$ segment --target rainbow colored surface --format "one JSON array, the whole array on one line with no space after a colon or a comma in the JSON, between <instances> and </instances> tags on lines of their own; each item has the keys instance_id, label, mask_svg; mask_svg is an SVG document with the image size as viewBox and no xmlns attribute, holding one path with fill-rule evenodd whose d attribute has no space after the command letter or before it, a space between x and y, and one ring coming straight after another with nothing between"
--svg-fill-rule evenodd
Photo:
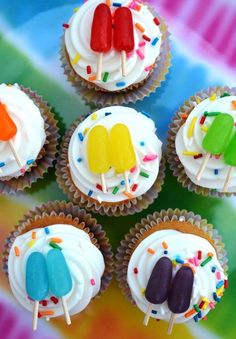
<instances>
[{"instance_id":1,"label":"rainbow colored surface","mask_svg":"<svg viewBox=\"0 0 236 339\"><path fill-rule=\"evenodd\" d=\"M159 136L164 140L171 117L179 106L191 95L203 88L218 85L235 86L236 70L236 1L210 0L155 0L149 1L166 20L172 33L173 65L167 81L161 90L135 105L139 110L146 110L156 122ZM8 83L18 82L39 92L51 105L59 118L62 132L75 118L91 110L66 82L59 60L59 48L63 30L62 24L67 22L74 8L81 5L83 1L65 0L38 1L22 0L1 0L0 25L0 81ZM1 337L10 339L27 338L71 338L76 334L79 339L101 338L124 339L149 339L166 337L166 323L151 321L148 329L142 326L143 315L122 296L115 282L103 296L91 304L83 314L73 317L71 327L66 326L63 318L53 320L50 324L40 322L38 332L32 334L30 314L17 305L11 294L6 278L1 273L0 286L0 329ZM208 320L197 324L175 326L173 338L235 338L236 328L235 320L236 274L235 222L236 218L236 199L216 199L201 197L184 190L172 175L168 172L164 187L159 199L146 211L138 215L121 218L96 217L106 230L115 250L120 241L132 226L143 217L156 210L171 207L185 208L206 217L221 233L228 250L230 274L229 279L229 287L222 302L215 311L210 313ZM42 202L55 199L66 199L55 183L54 174L52 170L47 176L26 193L16 197L0 197L0 213L1 227L0 240L2 245L7 234L26 211Z\"/></svg>"}]
</instances>

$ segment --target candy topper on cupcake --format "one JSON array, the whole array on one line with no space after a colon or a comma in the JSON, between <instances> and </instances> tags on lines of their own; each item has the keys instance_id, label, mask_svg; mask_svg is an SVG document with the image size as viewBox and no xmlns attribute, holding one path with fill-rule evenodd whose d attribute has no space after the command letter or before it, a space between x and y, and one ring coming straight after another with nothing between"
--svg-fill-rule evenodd
<instances>
[{"instance_id":1,"label":"candy topper on cupcake","mask_svg":"<svg viewBox=\"0 0 236 339\"><path fill-rule=\"evenodd\" d=\"M17 133L17 127L16 125L8 113L6 106L4 104L0 103L0 141L3 142L8 142L9 145L12 153L20 169L21 173L24 173L25 171L22 164L20 159L15 149L12 139L14 138Z\"/></svg>"},{"instance_id":2,"label":"candy topper on cupcake","mask_svg":"<svg viewBox=\"0 0 236 339\"><path fill-rule=\"evenodd\" d=\"M106 53L110 51L112 46L112 16L111 11L108 5L102 3L97 6L95 10L92 25L91 31L90 46L92 50L99 53L97 67L97 75L96 80L101 81L102 73L102 69L103 53ZM124 77L127 75L126 66L126 53L131 53L134 49L134 30L132 14L128 7L120 7L115 11L114 16L114 47L117 51L121 53L122 74Z\"/></svg>"},{"instance_id":3,"label":"candy topper on cupcake","mask_svg":"<svg viewBox=\"0 0 236 339\"><path fill-rule=\"evenodd\" d=\"M105 174L112 166L117 174L124 174L126 190L130 194L129 173L130 169L135 166L136 162L136 157L130 133L128 128L126 125L119 123L112 127L109 135L106 128L100 125L93 127L89 133L88 138L87 150L88 156L88 162L91 172L102 175L101 176L102 187L104 194L107 190L105 177L104 173Z\"/></svg>"}]
</instances>

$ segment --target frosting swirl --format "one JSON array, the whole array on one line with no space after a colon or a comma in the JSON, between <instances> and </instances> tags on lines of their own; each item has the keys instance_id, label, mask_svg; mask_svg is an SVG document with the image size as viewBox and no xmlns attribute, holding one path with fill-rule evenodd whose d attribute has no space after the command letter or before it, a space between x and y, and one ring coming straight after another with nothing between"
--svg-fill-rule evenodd
<instances>
[{"instance_id":1,"label":"frosting swirl","mask_svg":"<svg viewBox=\"0 0 236 339\"><path fill-rule=\"evenodd\" d=\"M202 155L202 157L206 153L202 147L202 142L206 133L206 129L210 126L215 117L207 116L203 125L201 120L204 115L204 112L221 112L229 114L236 120L236 111L232 104L232 101L236 100L236 96L232 96L218 97L214 100L207 98L193 108L184 125L178 131L175 142L176 150L178 156L185 169L186 174L191 180L191 181L197 185L211 189L216 189L220 192L222 192L229 168L229 167L224 161L223 156L219 157L212 156L208 162L206 167L200 180L196 181L196 175L203 161L203 157L195 158L191 154L191 152ZM229 184L228 192L236 192L236 172L235 170ZM191 138L187 136L193 122L193 119L195 119L194 129ZM189 153L191 155L184 155Z\"/></svg>"},{"instance_id":2,"label":"frosting swirl","mask_svg":"<svg viewBox=\"0 0 236 339\"><path fill-rule=\"evenodd\" d=\"M146 287L150 276L155 265L158 260L165 255L172 260L177 260L188 264L196 255L200 249L202 253L202 260L198 261L198 265L190 264L194 269L194 282L192 296L189 310L183 314L176 314L175 323L183 323L193 318L197 312L185 318L185 313L193 309L193 305L199 305L202 299L206 298L207 302L205 307L201 309L201 316L204 317L215 305L215 301L212 294L219 290L216 287L218 283L227 279L221 266L217 258L216 253L212 245L205 239L192 234L188 234L173 230L161 230L153 233L145 238L136 248L132 254L129 262L127 274L127 281L131 291L132 297L138 307L142 312L146 313L148 309L149 304L144 295L143 291ZM157 305L153 305L152 310L151 317L164 320L169 321L171 313L168 307L167 300L163 304ZM200 263L204 261L209 253L213 255L211 261L202 267ZM173 264L173 275L175 275L181 264L177 263L176 268ZM167 254L163 254L165 250L163 246L164 241L168 246ZM147 249L151 249L155 252L150 253ZM137 269L135 274L133 269Z\"/></svg>"},{"instance_id":3,"label":"frosting swirl","mask_svg":"<svg viewBox=\"0 0 236 339\"><path fill-rule=\"evenodd\" d=\"M145 29L144 33L135 27L134 28L135 47L133 52L128 55L127 60L127 76L123 79L121 72L121 58L120 53L116 51L112 48L109 52L104 54L103 59L103 73L110 73L105 81L93 81L96 85L108 91L115 91L127 88L131 85L136 84L144 80L150 73L153 65L160 54L162 35L159 25L155 24L153 15L146 5L140 4L141 8L139 11L130 8L132 12L134 25L138 23ZM87 80L93 75L96 74L98 53L92 51L90 47L90 34L94 12L97 5L101 3L101 0L92 0L85 2L81 7L71 18L69 22L69 27L65 33L65 45L73 68L78 75ZM118 2L127 7L131 1L122 0ZM87 66L91 66L92 74L87 74ZM150 42L142 38L143 34L150 39ZM80 59L73 63L77 55ZM111 10L115 11L116 7L111 6ZM138 44L146 43L142 46ZM140 57L141 54L145 57Z\"/></svg>"},{"instance_id":4,"label":"frosting swirl","mask_svg":"<svg viewBox=\"0 0 236 339\"><path fill-rule=\"evenodd\" d=\"M62 240L60 246L71 273L73 286L71 292L65 296L69 312L72 315L81 312L99 292L101 284L101 280L105 267L103 256L97 247L93 245L88 234L82 230L70 225L55 224L47 227L50 233L46 234L44 228L33 229L36 234L36 240L33 245L29 245L32 240L32 230L17 237L14 242L9 253L8 264L9 281L13 293L15 297L22 306L32 312L34 302L27 297L25 286L25 270L27 259L32 252L38 251L42 253L46 256L47 252L52 249L49 245L52 237L56 237ZM62 306L60 301L56 304L50 299L53 295L49 294L46 299L47 301L47 306L40 306L39 311L52 310L54 314L49 317L55 317L63 314ZM19 250L20 255L16 256L14 250L16 246Z\"/></svg>"},{"instance_id":5,"label":"frosting swirl","mask_svg":"<svg viewBox=\"0 0 236 339\"><path fill-rule=\"evenodd\" d=\"M0 88L0 102L6 106L8 113L16 125L17 127L17 133L12 140L15 149L26 171L37 158L39 153L45 142L46 138L44 127L44 122L39 109L34 103L20 88L17 84L10 86L1 83ZM9 177L17 177L21 175L20 169L14 157L8 142L0 142L0 178Z\"/></svg>"},{"instance_id":6,"label":"frosting swirl","mask_svg":"<svg viewBox=\"0 0 236 339\"><path fill-rule=\"evenodd\" d=\"M79 124L72 135L69 146L68 158L70 171L72 179L77 188L85 194L90 196L100 202L117 202L127 200L125 193L124 174L116 174L114 168L111 168L105 175L108 190L107 193L102 192L97 186L101 181L100 176L89 171L87 156L87 142L90 128L99 125L104 125L109 131L116 123L124 123L129 129L136 155L137 164L135 168L129 173L129 177L131 189L136 185L132 192L132 197L137 197L147 192L154 183L159 173L159 166L162 154L161 149L162 144L155 133L156 130L154 122L146 116L129 107L115 106L102 109L92 114ZM149 156L154 158L149 161L147 159ZM113 191L117 187L119 191Z\"/></svg>"}]
</instances>

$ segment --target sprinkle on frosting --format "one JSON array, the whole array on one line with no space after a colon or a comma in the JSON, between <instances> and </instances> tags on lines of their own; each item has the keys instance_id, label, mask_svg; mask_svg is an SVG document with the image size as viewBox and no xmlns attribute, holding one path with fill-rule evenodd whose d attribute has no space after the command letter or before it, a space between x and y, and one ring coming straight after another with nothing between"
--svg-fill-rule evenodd
<instances>
[{"instance_id":1,"label":"sprinkle on frosting","mask_svg":"<svg viewBox=\"0 0 236 339\"><path fill-rule=\"evenodd\" d=\"M159 38L157 36L152 42L152 46L155 46L159 40Z\"/></svg>"},{"instance_id":2,"label":"sprinkle on frosting","mask_svg":"<svg viewBox=\"0 0 236 339\"><path fill-rule=\"evenodd\" d=\"M113 4L113 7L122 7L122 4L117 2L113 2L112 6Z\"/></svg>"},{"instance_id":3,"label":"sprinkle on frosting","mask_svg":"<svg viewBox=\"0 0 236 339\"><path fill-rule=\"evenodd\" d=\"M67 29L71 26L69 24L65 23L64 22L63 26L66 30Z\"/></svg>"},{"instance_id":4,"label":"sprinkle on frosting","mask_svg":"<svg viewBox=\"0 0 236 339\"><path fill-rule=\"evenodd\" d=\"M83 135L80 131L78 134L78 136L80 141L82 142L84 139Z\"/></svg>"},{"instance_id":5,"label":"sprinkle on frosting","mask_svg":"<svg viewBox=\"0 0 236 339\"><path fill-rule=\"evenodd\" d=\"M160 22L158 18L156 16L153 20L156 25L160 25Z\"/></svg>"},{"instance_id":6,"label":"sprinkle on frosting","mask_svg":"<svg viewBox=\"0 0 236 339\"><path fill-rule=\"evenodd\" d=\"M147 41L150 42L151 40L151 38L146 35L143 35L142 38Z\"/></svg>"},{"instance_id":7,"label":"sprinkle on frosting","mask_svg":"<svg viewBox=\"0 0 236 339\"><path fill-rule=\"evenodd\" d=\"M136 266L134 269L134 274L138 274L138 268Z\"/></svg>"},{"instance_id":8,"label":"sprinkle on frosting","mask_svg":"<svg viewBox=\"0 0 236 339\"><path fill-rule=\"evenodd\" d=\"M144 33L145 32L145 28L139 23L136 23L135 26L140 32Z\"/></svg>"},{"instance_id":9,"label":"sprinkle on frosting","mask_svg":"<svg viewBox=\"0 0 236 339\"><path fill-rule=\"evenodd\" d=\"M193 137L194 129L197 119L197 117L194 117L191 122L187 133L187 136L189 139Z\"/></svg>"},{"instance_id":10,"label":"sprinkle on frosting","mask_svg":"<svg viewBox=\"0 0 236 339\"><path fill-rule=\"evenodd\" d=\"M92 82L92 81L96 81L97 78L96 75L94 75L88 78L88 80Z\"/></svg>"},{"instance_id":11,"label":"sprinkle on frosting","mask_svg":"<svg viewBox=\"0 0 236 339\"><path fill-rule=\"evenodd\" d=\"M86 71L89 76L92 72L92 69L90 65L89 64L86 68Z\"/></svg>"},{"instance_id":12,"label":"sprinkle on frosting","mask_svg":"<svg viewBox=\"0 0 236 339\"><path fill-rule=\"evenodd\" d=\"M200 267L203 267L212 260L212 256L208 256L208 258L203 261L200 265L202 266Z\"/></svg>"},{"instance_id":13,"label":"sprinkle on frosting","mask_svg":"<svg viewBox=\"0 0 236 339\"><path fill-rule=\"evenodd\" d=\"M118 87L123 87L127 84L123 81L121 82L117 82L116 85Z\"/></svg>"},{"instance_id":14,"label":"sprinkle on frosting","mask_svg":"<svg viewBox=\"0 0 236 339\"><path fill-rule=\"evenodd\" d=\"M36 232L34 230L32 233L32 239L35 240L36 240Z\"/></svg>"},{"instance_id":15,"label":"sprinkle on frosting","mask_svg":"<svg viewBox=\"0 0 236 339\"><path fill-rule=\"evenodd\" d=\"M93 279L90 279L90 284L93 286L95 286L96 282L95 284L95 279L91 278Z\"/></svg>"},{"instance_id":16,"label":"sprinkle on frosting","mask_svg":"<svg viewBox=\"0 0 236 339\"><path fill-rule=\"evenodd\" d=\"M82 158L80 156L77 160L77 162L81 163L82 162Z\"/></svg>"},{"instance_id":17,"label":"sprinkle on frosting","mask_svg":"<svg viewBox=\"0 0 236 339\"><path fill-rule=\"evenodd\" d=\"M20 251L19 247L15 246L14 248L15 256L19 257L20 255Z\"/></svg>"},{"instance_id":18,"label":"sprinkle on frosting","mask_svg":"<svg viewBox=\"0 0 236 339\"><path fill-rule=\"evenodd\" d=\"M52 237L50 240L50 242L57 243L61 243L64 241L60 238L56 237Z\"/></svg>"},{"instance_id":19,"label":"sprinkle on frosting","mask_svg":"<svg viewBox=\"0 0 236 339\"><path fill-rule=\"evenodd\" d=\"M212 93L212 94L209 99L212 101L215 101L217 98L217 94L216 93Z\"/></svg>"},{"instance_id":20,"label":"sprinkle on frosting","mask_svg":"<svg viewBox=\"0 0 236 339\"><path fill-rule=\"evenodd\" d=\"M149 254L155 254L156 252L156 251L150 248L148 248L147 251Z\"/></svg>"},{"instance_id":21,"label":"sprinkle on frosting","mask_svg":"<svg viewBox=\"0 0 236 339\"><path fill-rule=\"evenodd\" d=\"M49 242L49 246L53 247L51 248L62 250L62 249L58 244L51 241Z\"/></svg>"},{"instance_id":22,"label":"sprinkle on frosting","mask_svg":"<svg viewBox=\"0 0 236 339\"><path fill-rule=\"evenodd\" d=\"M145 59L145 57L143 53L140 49L137 49L136 52L140 59L143 60Z\"/></svg>"},{"instance_id":23,"label":"sprinkle on frosting","mask_svg":"<svg viewBox=\"0 0 236 339\"><path fill-rule=\"evenodd\" d=\"M72 61L71 60L72 65L73 65L77 64L81 57L81 56L78 52Z\"/></svg>"},{"instance_id":24,"label":"sprinkle on frosting","mask_svg":"<svg viewBox=\"0 0 236 339\"><path fill-rule=\"evenodd\" d=\"M109 72L105 72L103 78L103 82L107 82L109 77Z\"/></svg>"},{"instance_id":25,"label":"sprinkle on frosting","mask_svg":"<svg viewBox=\"0 0 236 339\"><path fill-rule=\"evenodd\" d=\"M145 178L149 178L149 174L146 173L142 171L140 172L140 176L141 176Z\"/></svg>"},{"instance_id":26,"label":"sprinkle on frosting","mask_svg":"<svg viewBox=\"0 0 236 339\"><path fill-rule=\"evenodd\" d=\"M29 248L33 247L35 243L35 240L33 239L29 241L28 244L27 244Z\"/></svg>"},{"instance_id":27,"label":"sprinkle on frosting","mask_svg":"<svg viewBox=\"0 0 236 339\"><path fill-rule=\"evenodd\" d=\"M47 235L50 234L50 231L48 227L46 227L45 226L44 231Z\"/></svg>"},{"instance_id":28,"label":"sprinkle on frosting","mask_svg":"<svg viewBox=\"0 0 236 339\"><path fill-rule=\"evenodd\" d=\"M146 155L143 159L144 162L149 162L157 159L158 155L154 154L149 154L151 155Z\"/></svg>"}]
</instances>

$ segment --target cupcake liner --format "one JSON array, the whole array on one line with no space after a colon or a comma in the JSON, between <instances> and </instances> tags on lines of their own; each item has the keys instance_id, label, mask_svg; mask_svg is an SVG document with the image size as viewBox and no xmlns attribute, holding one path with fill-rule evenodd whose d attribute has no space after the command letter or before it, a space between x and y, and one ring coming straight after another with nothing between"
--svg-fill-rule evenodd
<instances>
[{"instance_id":1,"label":"cupcake liner","mask_svg":"<svg viewBox=\"0 0 236 339\"><path fill-rule=\"evenodd\" d=\"M192 212L188 212L187 210L171 209L166 210L162 210L153 214L148 216L135 225L126 236L117 250L116 259L116 265L115 269L119 286L127 298L133 302L130 289L127 282L127 271L130 258L139 241L149 235L153 231L158 229L158 224L162 222L181 221L181 222L185 221L193 225L193 229L189 228L189 233L200 233L212 243L217 253L218 259L226 273L228 269L227 264L228 261L224 243L223 244L222 239L217 230L213 228L213 225L209 224L206 219L202 219L200 215L196 215Z\"/></svg>"},{"instance_id":2,"label":"cupcake liner","mask_svg":"<svg viewBox=\"0 0 236 339\"><path fill-rule=\"evenodd\" d=\"M3 270L7 277L8 275L8 259L11 247L16 237L33 229L47 226L58 223L63 224L69 224L83 230L88 233L92 242L101 252L104 258L105 264L105 270L101 280L101 288L99 294L107 289L112 279L113 267L113 256L110 244L105 232L100 224L98 224L96 219L86 212L70 202L60 201L52 201L45 204L43 204L28 212L9 235L5 241L3 257Z\"/></svg>"},{"instance_id":3,"label":"cupcake liner","mask_svg":"<svg viewBox=\"0 0 236 339\"><path fill-rule=\"evenodd\" d=\"M236 95L236 88L222 87L219 86L215 87L211 87L205 90L203 90L190 97L188 101L185 102L183 106L180 107L173 118L169 128L168 136L167 141L168 141L167 148L167 157L170 168L173 172L174 176L176 176L178 181L182 184L182 186L188 189L189 191L206 196L216 197L235 196L236 192L226 192L228 193L219 192L216 190L203 187L197 185L190 180L185 171L184 167L180 161L178 156L176 152L175 143L176 136L178 132L184 121L181 116L185 114L189 115L194 107L201 101L205 99L210 97L214 93L216 93L218 97L226 92L232 95Z\"/></svg>"},{"instance_id":4,"label":"cupcake liner","mask_svg":"<svg viewBox=\"0 0 236 339\"><path fill-rule=\"evenodd\" d=\"M53 167L57 152L58 141L60 137L56 119L55 119L50 107L47 102L43 101L42 97L37 94L38 93L32 91L31 89L20 86L20 88L38 107L44 120L44 125L46 136L46 140L36 160L32 165L25 173L25 174L16 178L9 177L1 178L0 181L0 194L9 195L22 191L26 188L28 188L39 179L43 178L49 168Z\"/></svg>"},{"instance_id":5,"label":"cupcake liner","mask_svg":"<svg viewBox=\"0 0 236 339\"><path fill-rule=\"evenodd\" d=\"M160 164L158 177L152 187L143 195L132 199L114 203L104 202L100 203L96 200L82 193L75 185L71 177L68 165L68 152L70 140L75 130L80 123L91 114L87 114L80 117L74 122L66 133L62 141L60 153L57 159L56 170L56 178L59 186L72 202L89 211L103 215L114 216L122 216L131 215L140 212L154 202L154 201L158 196L162 188L165 176L165 161L163 156Z\"/></svg>"},{"instance_id":6,"label":"cupcake liner","mask_svg":"<svg viewBox=\"0 0 236 339\"><path fill-rule=\"evenodd\" d=\"M139 100L142 100L146 97L150 96L151 93L155 92L157 88L161 87L162 83L165 79L171 65L170 36L167 26L164 20L158 16L160 23L160 27L162 34L162 42L160 52L160 54L156 60L154 69L148 77L139 83L130 86L126 89L112 92L107 91L88 81L81 77L76 73L71 65L66 49L63 36L62 40L61 55L62 68L64 69L64 73L67 77L67 79L81 96L87 104L92 104L98 107L102 107L134 103Z\"/></svg>"}]
</instances>

